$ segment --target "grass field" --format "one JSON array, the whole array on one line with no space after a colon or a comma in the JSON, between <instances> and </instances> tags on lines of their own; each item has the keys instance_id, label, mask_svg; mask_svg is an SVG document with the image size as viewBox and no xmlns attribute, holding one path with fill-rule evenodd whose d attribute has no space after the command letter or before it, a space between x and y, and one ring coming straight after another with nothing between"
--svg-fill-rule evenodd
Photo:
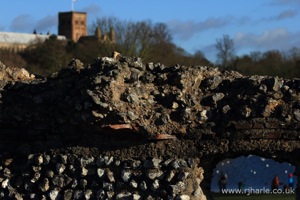
<instances>
[{"instance_id":1,"label":"grass field","mask_svg":"<svg viewBox=\"0 0 300 200\"><path fill-rule=\"evenodd\" d=\"M227 194L213 193L213 196L215 200L295 200L295 194L253 194L249 195L241 194Z\"/></svg>"}]
</instances>

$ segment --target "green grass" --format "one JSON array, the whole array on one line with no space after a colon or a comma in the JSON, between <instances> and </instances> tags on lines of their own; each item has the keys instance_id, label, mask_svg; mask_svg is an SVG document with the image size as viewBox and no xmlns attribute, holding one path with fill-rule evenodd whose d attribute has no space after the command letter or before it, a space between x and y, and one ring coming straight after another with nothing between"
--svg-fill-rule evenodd
<instances>
[{"instance_id":1,"label":"green grass","mask_svg":"<svg viewBox=\"0 0 300 200\"><path fill-rule=\"evenodd\" d=\"M215 200L295 200L295 194L252 194L248 195L242 194L227 194L213 193L213 196Z\"/></svg>"}]
</instances>

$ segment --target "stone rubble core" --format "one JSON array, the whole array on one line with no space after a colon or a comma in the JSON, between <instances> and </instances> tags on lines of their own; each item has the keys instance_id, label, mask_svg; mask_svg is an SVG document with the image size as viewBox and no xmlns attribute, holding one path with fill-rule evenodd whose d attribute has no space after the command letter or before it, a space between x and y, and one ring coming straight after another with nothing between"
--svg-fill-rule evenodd
<instances>
[{"instance_id":1,"label":"stone rubble core","mask_svg":"<svg viewBox=\"0 0 300 200\"><path fill-rule=\"evenodd\" d=\"M209 199L209 185L213 169L217 163L226 158L232 158L243 155L253 154L291 163L297 167L295 174L300 175L299 165L300 133L300 79L287 80L278 77L258 76L244 76L234 71L221 71L217 68L177 65L168 67L158 63L143 63L141 58L131 58L115 53L113 58L97 58L94 64L85 67L79 60L74 59L67 67L47 78L36 77L25 70L11 69L0 63L0 147L2 160L17 157L17 160L33 154L46 154L49 150L58 151L69 148L77 155L104 154L118 160L134 160L138 157L140 162L150 159L201 159L199 164L205 171L201 187ZM146 191L161 187L160 179L153 179L152 185L135 180L130 183L132 172L119 170L119 179L127 185ZM43 185L44 192L52 180L46 179L40 172L31 179L31 184ZM69 167L58 161L55 165L55 172L64 177ZM8 189L10 180L3 175L0 183ZM140 194L125 190L118 198L127 198L126 195ZM75 171L84 175L89 173L87 168L74 169ZM178 197L171 194L173 199L188 199L184 191ZM51 196L61 195L62 190L51 189ZM93 170L98 174L107 174L107 170L99 169ZM85 195L86 190L75 192L79 196ZM115 191L110 194L116 199L119 194ZM63 191L76 194L73 189ZM197 199L207 198L201 193ZM90 195L95 193L88 187ZM90 184L86 179L82 184ZM21 196L26 194L18 191ZM154 175L148 173L149 178ZM155 200L159 196L152 196ZM87 147L82 149L77 147Z\"/></svg>"}]
</instances>

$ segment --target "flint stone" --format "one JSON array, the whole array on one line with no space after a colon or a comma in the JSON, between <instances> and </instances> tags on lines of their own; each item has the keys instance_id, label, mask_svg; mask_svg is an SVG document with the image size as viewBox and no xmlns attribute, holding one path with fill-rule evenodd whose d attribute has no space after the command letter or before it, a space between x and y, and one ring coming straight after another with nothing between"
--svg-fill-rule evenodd
<instances>
[{"instance_id":1,"label":"flint stone","mask_svg":"<svg viewBox=\"0 0 300 200\"><path fill-rule=\"evenodd\" d=\"M141 200L141 196L138 194L133 194L132 197L133 200Z\"/></svg>"},{"instance_id":2,"label":"flint stone","mask_svg":"<svg viewBox=\"0 0 300 200\"><path fill-rule=\"evenodd\" d=\"M72 165L76 164L77 156L73 154L70 154L68 157L68 163Z\"/></svg>"},{"instance_id":3,"label":"flint stone","mask_svg":"<svg viewBox=\"0 0 300 200\"><path fill-rule=\"evenodd\" d=\"M203 112L202 110L200 114L201 118L202 121L207 121L208 120L208 116L207 115L208 111L206 110L203 110Z\"/></svg>"},{"instance_id":4,"label":"flint stone","mask_svg":"<svg viewBox=\"0 0 300 200\"><path fill-rule=\"evenodd\" d=\"M213 103L215 104L219 101L224 98L225 95L222 93L215 93L212 97Z\"/></svg>"},{"instance_id":5,"label":"flint stone","mask_svg":"<svg viewBox=\"0 0 300 200\"><path fill-rule=\"evenodd\" d=\"M209 88L212 90L216 89L220 84L220 82L221 84L223 80L222 77L218 76L213 76L213 78L211 79L209 79L208 84L209 84Z\"/></svg>"},{"instance_id":6,"label":"flint stone","mask_svg":"<svg viewBox=\"0 0 300 200\"><path fill-rule=\"evenodd\" d=\"M142 191L146 191L148 187L147 188L147 183L144 181L142 181L139 186L139 187Z\"/></svg>"},{"instance_id":7,"label":"flint stone","mask_svg":"<svg viewBox=\"0 0 300 200\"><path fill-rule=\"evenodd\" d=\"M166 176L165 180L168 182L171 182L174 177L176 173L174 170L171 170L171 172L170 170Z\"/></svg>"},{"instance_id":8,"label":"flint stone","mask_svg":"<svg viewBox=\"0 0 300 200\"><path fill-rule=\"evenodd\" d=\"M170 121L170 116L167 114L163 114L156 120L155 124L157 125L161 125L166 124Z\"/></svg>"},{"instance_id":9,"label":"flint stone","mask_svg":"<svg viewBox=\"0 0 300 200\"><path fill-rule=\"evenodd\" d=\"M76 188L78 184L78 183L77 179L73 179L72 182L71 186L72 188Z\"/></svg>"},{"instance_id":10,"label":"flint stone","mask_svg":"<svg viewBox=\"0 0 300 200\"><path fill-rule=\"evenodd\" d=\"M73 196L73 190L69 189L68 189L64 191L64 200L71 200Z\"/></svg>"},{"instance_id":11,"label":"flint stone","mask_svg":"<svg viewBox=\"0 0 300 200\"><path fill-rule=\"evenodd\" d=\"M156 158L152 158L151 160L147 160L143 163L143 167L147 169L154 168L159 168L160 166L160 164L161 160Z\"/></svg>"},{"instance_id":12,"label":"flint stone","mask_svg":"<svg viewBox=\"0 0 300 200\"><path fill-rule=\"evenodd\" d=\"M203 196L203 193L200 187L198 186L197 188L193 188L195 189L192 194L194 196L198 197Z\"/></svg>"},{"instance_id":13,"label":"flint stone","mask_svg":"<svg viewBox=\"0 0 300 200\"><path fill-rule=\"evenodd\" d=\"M108 180L112 183L116 182L115 181L114 175L113 172L112 172L108 169L106 169L106 172Z\"/></svg>"},{"instance_id":14,"label":"flint stone","mask_svg":"<svg viewBox=\"0 0 300 200\"><path fill-rule=\"evenodd\" d=\"M154 181L151 186L151 190L154 191L155 191L160 187L159 180L158 179L154 180Z\"/></svg>"},{"instance_id":15,"label":"flint stone","mask_svg":"<svg viewBox=\"0 0 300 200\"><path fill-rule=\"evenodd\" d=\"M61 174L65 171L66 167L64 164L58 163L56 165L56 170L58 174Z\"/></svg>"},{"instance_id":16,"label":"flint stone","mask_svg":"<svg viewBox=\"0 0 300 200\"><path fill-rule=\"evenodd\" d=\"M115 191L107 191L106 194L108 198L108 199L112 199L115 193L113 192Z\"/></svg>"},{"instance_id":17,"label":"flint stone","mask_svg":"<svg viewBox=\"0 0 300 200\"><path fill-rule=\"evenodd\" d=\"M138 186L137 182L134 180L133 179L130 183L130 186L134 188L137 188Z\"/></svg>"},{"instance_id":18,"label":"flint stone","mask_svg":"<svg viewBox=\"0 0 300 200\"><path fill-rule=\"evenodd\" d=\"M81 190L75 190L73 196L73 198L77 200L78 199L83 199L84 195L84 192Z\"/></svg>"},{"instance_id":19,"label":"flint stone","mask_svg":"<svg viewBox=\"0 0 300 200\"><path fill-rule=\"evenodd\" d=\"M155 76L151 73L147 72L143 74L140 78L140 80L144 83L150 83L154 82L155 78Z\"/></svg>"},{"instance_id":20,"label":"flint stone","mask_svg":"<svg viewBox=\"0 0 300 200\"><path fill-rule=\"evenodd\" d=\"M277 77L273 77L275 78L272 78L272 80L274 83L273 82L273 87L272 87L274 91L276 91L280 90L283 85L283 80L281 80Z\"/></svg>"},{"instance_id":21,"label":"flint stone","mask_svg":"<svg viewBox=\"0 0 300 200\"><path fill-rule=\"evenodd\" d=\"M4 168L3 172L4 176L4 177L9 178L11 177L11 170L8 168Z\"/></svg>"},{"instance_id":22,"label":"flint stone","mask_svg":"<svg viewBox=\"0 0 300 200\"><path fill-rule=\"evenodd\" d=\"M32 179L31 180L32 183L34 183L39 180L39 179L41 175L41 173L37 172L35 173L34 174L34 175Z\"/></svg>"},{"instance_id":23,"label":"flint stone","mask_svg":"<svg viewBox=\"0 0 300 200\"><path fill-rule=\"evenodd\" d=\"M113 164L114 158L111 156L104 156L104 162L106 166L109 166L112 162Z\"/></svg>"},{"instance_id":24,"label":"flint stone","mask_svg":"<svg viewBox=\"0 0 300 200\"><path fill-rule=\"evenodd\" d=\"M59 176L54 176L52 180L53 185L57 186L61 188L64 187L64 179L62 175L57 175Z\"/></svg>"},{"instance_id":25,"label":"flint stone","mask_svg":"<svg viewBox=\"0 0 300 200\"><path fill-rule=\"evenodd\" d=\"M82 167L81 170L81 176L83 177L87 176L88 172L88 171L89 170L84 167Z\"/></svg>"},{"instance_id":26,"label":"flint stone","mask_svg":"<svg viewBox=\"0 0 300 200\"><path fill-rule=\"evenodd\" d=\"M81 166L83 166L83 167L87 165L91 165L89 164L93 165L94 163L94 157L90 156L83 156L80 160Z\"/></svg>"},{"instance_id":27,"label":"flint stone","mask_svg":"<svg viewBox=\"0 0 300 200\"><path fill-rule=\"evenodd\" d=\"M192 158L188 158L188 162L187 160L188 164L189 167L194 167L197 163L197 159ZM198 161L199 161L199 160L198 159Z\"/></svg>"},{"instance_id":28,"label":"flint stone","mask_svg":"<svg viewBox=\"0 0 300 200\"><path fill-rule=\"evenodd\" d=\"M168 167L170 163L171 163L175 160L174 159L170 159L172 158L168 159L163 162L163 166Z\"/></svg>"},{"instance_id":29,"label":"flint stone","mask_svg":"<svg viewBox=\"0 0 300 200\"><path fill-rule=\"evenodd\" d=\"M29 200L30 199L38 200L39 198L37 194L33 193L32 192L29 196Z\"/></svg>"},{"instance_id":30,"label":"flint stone","mask_svg":"<svg viewBox=\"0 0 300 200\"><path fill-rule=\"evenodd\" d=\"M149 195L144 199L149 200L156 200L150 195Z\"/></svg>"},{"instance_id":31,"label":"flint stone","mask_svg":"<svg viewBox=\"0 0 300 200\"><path fill-rule=\"evenodd\" d=\"M227 114L227 112L232 108L228 105L226 105L222 108L222 112L225 114Z\"/></svg>"},{"instance_id":32,"label":"flint stone","mask_svg":"<svg viewBox=\"0 0 300 200\"><path fill-rule=\"evenodd\" d=\"M8 185L9 183L9 179L5 179L3 182L2 180L1 187L5 189Z\"/></svg>"},{"instance_id":33,"label":"flint stone","mask_svg":"<svg viewBox=\"0 0 300 200\"><path fill-rule=\"evenodd\" d=\"M295 109L293 113L295 118L296 118L297 121L300 121L300 109Z\"/></svg>"},{"instance_id":34,"label":"flint stone","mask_svg":"<svg viewBox=\"0 0 300 200\"><path fill-rule=\"evenodd\" d=\"M243 107L240 112L241 112L242 116L246 117L247 119L251 114L252 110L251 109L247 107Z\"/></svg>"},{"instance_id":35,"label":"flint stone","mask_svg":"<svg viewBox=\"0 0 300 200\"><path fill-rule=\"evenodd\" d=\"M70 174L75 174L76 173L76 169L73 165L69 165L68 170Z\"/></svg>"},{"instance_id":36,"label":"flint stone","mask_svg":"<svg viewBox=\"0 0 300 200\"><path fill-rule=\"evenodd\" d=\"M132 175L132 172L127 170L123 170L121 176L122 180L125 182L129 182L130 179Z\"/></svg>"},{"instance_id":37,"label":"flint stone","mask_svg":"<svg viewBox=\"0 0 300 200\"><path fill-rule=\"evenodd\" d=\"M105 195L105 191L102 189L98 190L97 193L96 198L99 199L104 199Z\"/></svg>"},{"instance_id":38,"label":"flint stone","mask_svg":"<svg viewBox=\"0 0 300 200\"><path fill-rule=\"evenodd\" d=\"M54 172L50 170L47 170L45 174L47 176L45 177L52 178L53 178L54 174Z\"/></svg>"},{"instance_id":39,"label":"flint stone","mask_svg":"<svg viewBox=\"0 0 300 200\"><path fill-rule=\"evenodd\" d=\"M141 161L139 160L134 160L132 163L132 167L135 169L139 168L141 165Z\"/></svg>"},{"instance_id":40,"label":"flint stone","mask_svg":"<svg viewBox=\"0 0 300 200\"><path fill-rule=\"evenodd\" d=\"M180 181L176 184L180 189L181 191L185 190L186 186L184 182Z\"/></svg>"},{"instance_id":41,"label":"flint stone","mask_svg":"<svg viewBox=\"0 0 300 200\"><path fill-rule=\"evenodd\" d=\"M176 195L180 193L181 193L181 188L179 186L175 185L171 185L170 184L169 189L172 194L172 195Z\"/></svg>"},{"instance_id":42,"label":"flint stone","mask_svg":"<svg viewBox=\"0 0 300 200\"><path fill-rule=\"evenodd\" d=\"M175 200L190 200L190 197L187 195L178 195L180 196L176 196Z\"/></svg>"},{"instance_id":43,"label":"flint stone","mask_svg":"<svg viewBox=\"0 0 300 200\"><path fill-rule=\"evenodd\" d=\"M103 178L105 174L105 170L101 168L98 168L97 170L97 174L99 178Z\"/></svg>"},{"instance_id":44,"label":"flint stone","mask_svg":"<svg viewBox=\"0 0 300 200\"><path fill-rule=\"evenodd\" d=\"M43 157L44 156L40 155L36 157L35 162L37 165L42 165L44 161Z\"/></svg>"},{"instance_id":45,"label":"flint stone","mask_svg":"<svg viewBox=\"0 0 300 200\"><path fill-rule=\"evenodd\" d=\"M146 173L146 175L149 179L153 180L157 178L161 178L163 176L163 172L161 170L155 169L149 169Z\"/></svg>"},{"instance_id":46,"label":"flint stone","mask_svg":"<svg viewBox=\"0 0 300 200\"><path fill-rule=\"evenodd\" d=\"M268 92L267 91L267 86L263 84L261 86L260 84L259 90L260 90L264 93Z\"/></svg>"},{"instance_id":47,"label":"flint stone","mask_svg":"<svg viewBox=\"0 0 300 200\"><path fill-rule=\"evenodd\" d=\"M130 72L131 70L130 79L125 81L128 83L133 83L139 81L139 78L141 74L141 71L137 69L132 68L131 67Z\"/></svg>"},{"instance_id":48,"label":"flint stone","mask_svg":"<svg viewBox=\"0 0 300 200\"><path fill-rule=\"evenodd\" d=\"M46 165L50 163L51 157L48 155L44 155L43 158L43 165Z\"/></svg>"},{"instance_id":49,"label":"flint stone","mask_svg":"<svg viewBox=\"0 0 300 200\"><path fill-rule=\"evenodd\" d=\"M152 71L155 67L153 63L151 62L146 64L146 69Z\"/></svg>"},{"instance_id":50,"label":"flint stone","mask_svg":"<svg viewBox=\"0 0 300 200\"><path fill-rule=\"evenodd\" d=\"M179 173L177 179L178 180L182 181L186 180L189 175L189 172L183 172L183 171Z\"/></svg>"},{"instance_id":51,"label":"flint stone","mask_svg":"<svg viewBox=\"0 0 300 200\"><path fill-rule=\"evenodd\" d=\"M41 171L41 166L32 166L32 168L34 172L38 172Z\"/></svg>"},{"instance_id":52,"label":"flint stone","mask_svg":"<svg viewBox=\"0 0 300 200\"><path fill-rule=\"evenodd\" d=\"M116 200L127 200L131 199L132 193L128 192L122 192L124 193L120 193L116 196Z\"/></svg>"},{"instance_id":53,"label":"flint stone","mask_svg":"<svg viewBox=\"0 0 300 200\"><path fill-rule=\"evenodd\" d=\"M44 192L48 191L50 187L49 184L49 180L46 178L42 179L44 180L39 184L39 189L43 192Z\"/></svg>"},{"instance_id":54,"label":"flint stone","mask_svg":"<svg viewBox=\"0 0 300 200\"><path fill-rule=\"evenodd\" d=\"M12 196L13 196L15 200L23 200L23 198L20 194L16 192L16 193L13 194Z\"/></svg>"},{"instance_id":55,"label":"flint stone","mask_svg":"<svg viewBox=\"0 0 300 200\"><path fill-rule=\"evenodd\" d=\"M95 85L100 84L102 83L102 79L101 76L96 76L93 81L93 82Z\"/></svg>"},{"instance_id":56,"label":"flint stone","mask_svg":"<svg viewBox=\"0 0 300 200\"><path fill-rule=\"evenodd\" d=\"M60 199L59 198L59 191L58 191L54 189L55 190L51 190L49 193L49 198L52 200Z\"/></svg>"},{"instance_id":57,"label":"flint stone","mask_svg":"<svg viewBox=\"0 0 300 200\"><path fill-rule=\"evenodd\" d=\"M84 193L84 196L86 200L92 199L91 198L92 194L93 194L92 190L88 189L90 190L86 190Z\"/></svg>"},{"instance_id":58,"label":"flint stone","mask_svg":"<svg viewBox=\"0 0 300 200\"><path fill-rule=\"evenodd\" d=\"M114 188L112 183L104 182L103 183L103 188L107 191L112 191Z\"/></svg>"},{"instance_id":59,"label":"flint stone","mask_svg":"<svg viewBox=\"0 0 300 200\"><path fill-rule=\"evenodd\" d=\"M105 156L103 157L101 156L97 159L96 164L99 168L100 167L105 166L109 166L112 162L113 164L114 158L111 156Z\"/></svg>"},{"instance_id":60,"label":"flint stone","mask_svg":"<svg viewBox=\"0 0 300 200\"><path fill-rule=\"evenodd\" d=\"M139 97L134 93L130 93L132 94L129 94L128 98L128 102L136 104L139 104Z\"/></svg>"},{"instance_id":61,"label":"flint stone","mask_svg":"<svg viewBox=\"0 0 300 200\"><path fill-rule=\"evenodd\" d=\"M139 118L139 116L135 114L131 111L128 111L127 114L130 120L134 121L135 120Z\"/></svg>"},{"instance_id":62,"label":"flint stone","mask_svg":"<svg viewBox=\"0 0 300 200\"><path fill-rule=\"evenodd\" d=\"M82 189L85 189L88 183L86 179L81 179L80 182L80 184L79 184Z\"/></svg>"},{"instance_id":63,"label":"flint stone","mask_svg":"<svg viewBox=\"0 0 300 200\"><path fill-rule=\"evenodd\" d=\"M171 164L171 166L174 168L172 169L177 169L181 168L186 167L188 166L185 160L181 159L178 159L174 160Z\"/></svg>"}]
</instances>

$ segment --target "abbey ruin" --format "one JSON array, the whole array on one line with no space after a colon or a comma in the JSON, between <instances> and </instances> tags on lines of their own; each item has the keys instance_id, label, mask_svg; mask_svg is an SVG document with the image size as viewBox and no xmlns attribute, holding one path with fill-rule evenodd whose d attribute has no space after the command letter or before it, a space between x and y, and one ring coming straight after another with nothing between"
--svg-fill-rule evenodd
<instances>
[{"instance_id":1,"label":"abbey ruin","mask_svg":"<svg viewBox=\"0 0 300 200\"><path fill-rule=\"evenodd\" d=\"M300 79L283 79L278 77L256 76L245 76L234 71L221 71L215 68L196 66L191 67L182 65L168 66L157 63L143 63L140 58L130 58L116 54L114 58L105 57L97 59L94 64L85 66L78 60L72 60L67 67L47 78L36 78L24 70L12 69L0 64L0 153L1 164L0 169L0 196L4 198L27 199L188 199L197 200L212 199L209 188L213 169L222 160L250 154L270 158L279 162L288 162L296 167L295 175L300 177ZM298 186L295 199L300 199Z\"/></svg>"}]
</instances>

